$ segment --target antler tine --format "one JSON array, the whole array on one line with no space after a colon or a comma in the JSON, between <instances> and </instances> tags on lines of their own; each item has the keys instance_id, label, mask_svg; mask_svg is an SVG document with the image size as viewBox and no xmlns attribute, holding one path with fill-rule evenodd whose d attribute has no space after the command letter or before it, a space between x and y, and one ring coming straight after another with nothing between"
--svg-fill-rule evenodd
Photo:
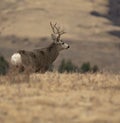
<instances>
[{"instance_id":1,"label":"antler tine","mask_svg":"<svg viewBox=\"0 0 120 123\"><path fill-rule=\"evenodd\" d=\"M53 33L57 34L57 32L55 30L56 24L57 24L56 22L53 26L52 22L50 22L50 25L52 29Z\"/></svg>"},{"instance_id":2,"label":"antler tine","mask_svg":"<svg viewBox=\"0 0 120 123\"><path fill-rule=\"evenodd\" d=\"M57 40L59 41L60 40L60 36L64 34L65 33L67 33L63 30L61 30L60 26L57 26L57 23L53 24L52 23L51 21L50 24L50 25L52 29L53 33L57 35Z\"/></svg>"},{"instance_id":3,"label":"antler tine","mask_svg":"<svg viewBox=\"0 0 120 123\"><path fill-rule=\"evenodd\" d=\"M60 33L62 35L66 33L63 29Z\"/></svg>"},{"instance_id":4,"label":"antler tine","mask_svg":"<svg viewBox=\"0 0 120 123\"><path fill-rule=\"evenodd\" d=\"M62 28L55 26L57 25L54 26L56 30L58 35L63 35L61 34L67 33L63 30L60 29ZM61 31L60 32L60 30L61 30Z\"/></svg>"}]
</instances>

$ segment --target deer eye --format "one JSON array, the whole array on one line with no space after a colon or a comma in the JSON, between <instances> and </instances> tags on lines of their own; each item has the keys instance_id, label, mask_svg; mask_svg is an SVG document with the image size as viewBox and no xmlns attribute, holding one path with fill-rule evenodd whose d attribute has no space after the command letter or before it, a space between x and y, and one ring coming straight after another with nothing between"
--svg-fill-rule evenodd
<instances>
[{"instance_id":1,"label":"deer eye","mask_svg":"<svg viewBox=\"0 0 120 123\"><path fill-rule=\"evenodd\" d=\"M64 43L65 42L62 42L62 46Z\"/></svg>"}]
</instances>

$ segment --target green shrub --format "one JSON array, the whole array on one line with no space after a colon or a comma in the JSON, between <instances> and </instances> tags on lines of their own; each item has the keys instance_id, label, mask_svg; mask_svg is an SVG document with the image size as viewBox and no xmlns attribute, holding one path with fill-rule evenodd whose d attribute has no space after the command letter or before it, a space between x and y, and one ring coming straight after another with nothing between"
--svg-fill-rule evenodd
<instances>
[{"instance_id":1,"label":"green shrub","mask_svg":"<svg viewBox=\"0 0 120 123\"><path fill-rule=\"evenodd\" d=\"M82 73L90 72L95 73L99 71L99 69L97 65L94 65L92 68L89 62L86 62L82 64L80 69Z\"/></svg>"},{"instance_id":2,"label":"green shrub","mask_svg":"<svg viewBox=\"0 0 120 123\"><path fill-rule=\"evenodd\" d=\"M99 71L99 69L97 65L94 65L92 68L92 72L95 73Z\"/></svg>"},{"instance_id":3,"label":"green shrub","mask_svg":"<svg viewBox=\"0 0 120 123\"><path fill-rule=\"evenodd\" d=\"M0 56L0 75L5 75L7 73L8 69L9 66L7 61L5 60L3 56Z\"/></svg>"},{"instance_id":4,"label":"green shrub","mask_svg":"<svg viewBox=\"0 0 120 123\"><path fill-rule=\"evenodd\" d=\"M78 71L78 67L74 65L71 61L72 60L68 60L66 61L63 59L60 64L58 68L58 72L62 73L65 72L72 73L73 72L77 72Z\"/></svg>"},{"instance_id":5,"label":"green shrub","mask_svg":"<svg viewBox=\"0 0 120 123\"><path fill-rule=\"evenodd\" d=\"M92 71L91 70L91 66L89 62L86 62L82 64L80 68L81 72L84 73Z\"/></svg>"},{"instance_id":6,"label":"green shrub","mask_svg":"<svg viewBox=\"0 0 120 123\"><path fill-rule=\"evenodd\" d=\"M73 64L71 60L65 60L63 59L60 64L58 68L58 72L62 73L65 72L69 73L78 72L85 73L90 72L95 73L99 71L99 69L97 65L94 65L92 68L89 62L85 62L80 66L82 67L79 67Z\"/></svg>"}]
</instances>

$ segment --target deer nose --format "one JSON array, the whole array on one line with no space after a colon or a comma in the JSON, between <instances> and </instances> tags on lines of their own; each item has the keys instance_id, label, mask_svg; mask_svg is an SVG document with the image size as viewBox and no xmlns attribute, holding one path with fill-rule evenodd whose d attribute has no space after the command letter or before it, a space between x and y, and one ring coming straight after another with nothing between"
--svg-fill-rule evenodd
<instances>
[{"instance_id":1,"label":"deer nose","mask_svg":"<svg viewBox=\"0 0 120 123\"><path fill-rule=\"evenodd\" d=\"M70 48L69 44L68 47L69 48Z\"/></svg>"}]
</instances>

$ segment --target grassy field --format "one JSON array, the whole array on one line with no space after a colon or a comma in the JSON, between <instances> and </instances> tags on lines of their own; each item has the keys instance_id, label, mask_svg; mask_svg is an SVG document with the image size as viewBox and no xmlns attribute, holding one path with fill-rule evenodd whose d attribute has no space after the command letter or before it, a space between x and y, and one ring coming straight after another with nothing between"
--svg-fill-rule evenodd
<instances>
[{"instance_id":1,"label":"grassy field","mask_svg":"<svg viewBox=\"0 0 120 123\"><path fill-rule=\"evenodd\" d=\"M52 73L48 73L42 74L33 74L29 76L25 75L19 75L15 77L7 76L1 76L0 79L0 122L3 123L60 123L120 123L120 75L111 74L105 73L89 74L91 73L85 74L79 74L75 73L71 74L63 73L65 74L60 74L56 72ZM29 77L29 82L27 77Z\"/></svg>"},{"instance_id":2,"label":"grassy field","mask_svg":"<svg viewBox=\"0 0 120 123\"><path fill-rule=\"evenodd\" d=\"M74 64L79 66L85 62L90 62L91 65L96 64L100 69L100 71L111 71L118 74L109 73L83 74L74 73L72 74L63 73L65 74L60 74L56 72L50 73L48 72L44 74L16 75L14 78L12 74L4 76L0 76L0 123L120 123L120 36L119 38L120 27L115 25L111 20L104 16L110 12L110 0L57 0L37 0L0 0L0 54L4 55L7 60L10 61L10 56L19 49L32 50L36 48L41 48L46 46L52 42L50 36L51 34L50 21L55 22L63 28L67 33L61 38L70 45L70 49L60 53L60 55L53 65L57 67L62 59L70 59ZM95 15L96 12L99 15Z\"/></svg>"}]
</instances>

